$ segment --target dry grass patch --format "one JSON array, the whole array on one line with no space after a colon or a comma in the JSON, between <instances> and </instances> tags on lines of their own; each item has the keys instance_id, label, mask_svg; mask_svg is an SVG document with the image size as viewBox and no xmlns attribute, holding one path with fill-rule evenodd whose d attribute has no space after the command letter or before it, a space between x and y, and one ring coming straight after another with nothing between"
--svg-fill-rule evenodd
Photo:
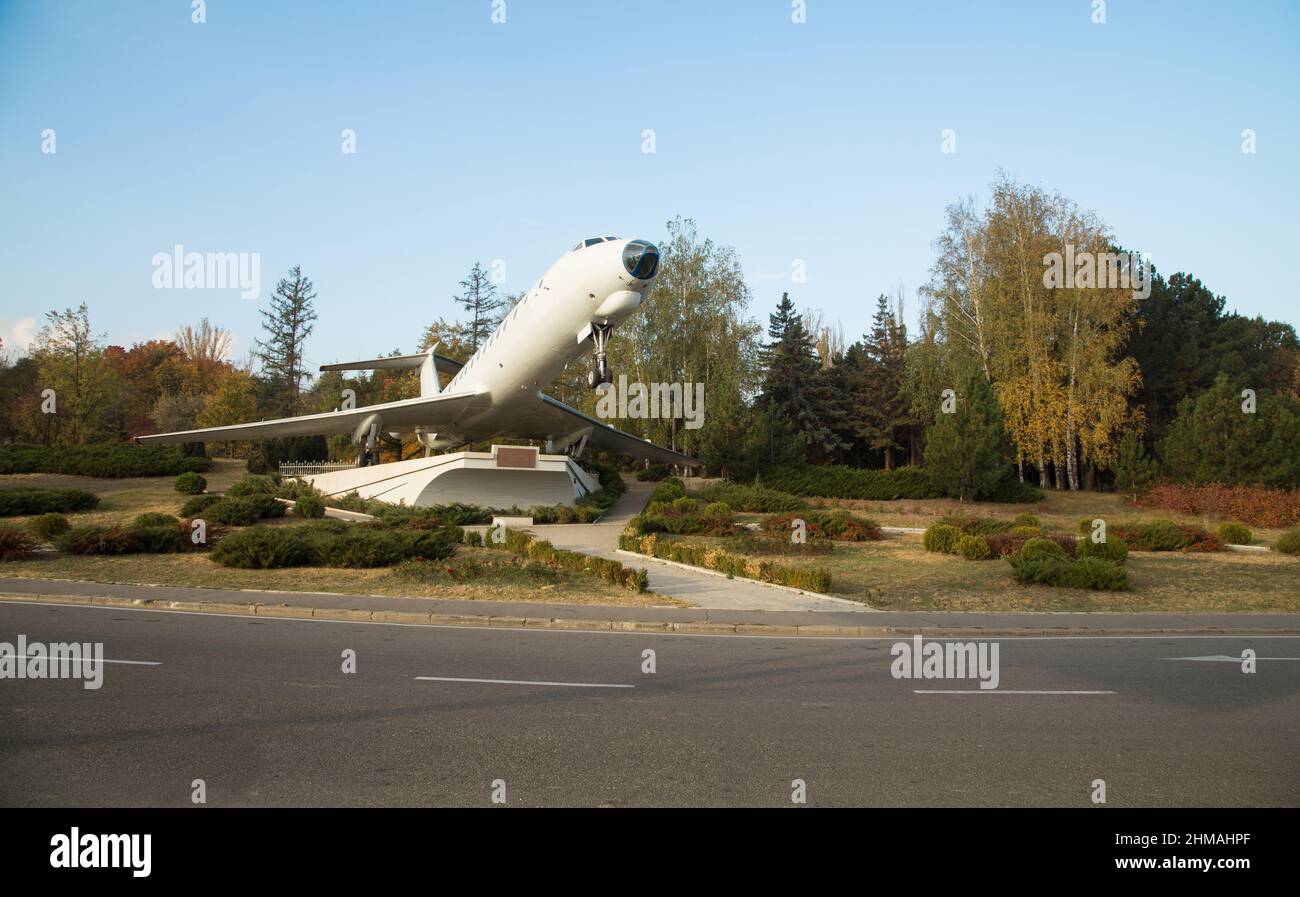
<instances>
[{"instance_id":1,"label":"dry grass patch","mask_svg":"<svg viewBox=\"0 0 1300 897\"><path fill-rule=\"evenodd\" d=\"M0 592L6 577L60 579L127 584L180 586L219 589L245 589L281 592L309 592L473 600L628 606L690 606L685 602L650 592L634 593L583 574L559 574L553 583L501 582L489 574L474 580L432 584L397 580L390 567L368 569L305 567L265 570L246 570L220 566L201 553L116 556L66 556L48 553L28 561L7 563L0 567ZM463 548L471 557L508 556L505 552Z\"/></svg>"}]
</instances>

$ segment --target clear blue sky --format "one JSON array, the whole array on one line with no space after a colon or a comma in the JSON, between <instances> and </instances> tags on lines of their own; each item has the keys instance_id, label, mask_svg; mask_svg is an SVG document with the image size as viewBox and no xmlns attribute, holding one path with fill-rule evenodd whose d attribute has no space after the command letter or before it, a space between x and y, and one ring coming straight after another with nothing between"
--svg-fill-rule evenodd
<instances>
[{"instance_id":1,"label":"clear blue sky","mask_svg":"<svg viewBox=\"0 0 1300 897\"><path fill-rule=\"evenodd\" d=\"M507 0L507 24L491 24L491 0L403 3L209 1L206 24L192 24L190 2L0 2L0 337L22 336L49 309L85 302L111 342L129 345L206 317L236 332L241 356L259 329L257 310L287 267L300 263L318 287L319 322L308 347L311 364L413 348L424 324L456 312L449 298L473 261L505 260L509 290L523 289L577 239L601 233L661 239L669 217L694 217L702 234L737 249L763 322L782 291L841 320L850 339L866 327L876 294L906 287L912 318L947 204L968 193L983 199L997 169L1062 193L1103 216L1125 246L1149 251L1161 271L1191 270L1241 312L1300 322L1295 277L1300 196L1300 3L1109 0L1105 25L1091 24L1091 0L872 3L808 0L807 24L792 24L788 0L613 3ZM242 300L236 291L159 291L151 288L152 255L179 243L194 251L261 253L262 300ZM356 129L358 153L340 153L342 129ZM1241 153L1242 129L1257 130L1258 153ZM795 258L807 262L807 284L788 283ZM56 129L57 154L40 152L45 128ZM957 131L957 153L940 152L945 128ZM656 130L656 154L640 151L645 128Z\"/></svg>"}]
</instances>

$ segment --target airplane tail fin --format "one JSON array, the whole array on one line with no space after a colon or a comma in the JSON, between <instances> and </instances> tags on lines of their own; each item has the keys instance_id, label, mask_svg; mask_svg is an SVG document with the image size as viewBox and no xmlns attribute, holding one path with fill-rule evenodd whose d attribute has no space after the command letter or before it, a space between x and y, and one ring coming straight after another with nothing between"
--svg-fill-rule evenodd
<instances>
[{"instance_id":1,"label":"airplane tail fin","mask_svg":"<svg viewBox=\"0 0 1300 897\"><path fill-rule=\"evenodd\" d=\"M435 354L438 343L434 342L420 366L420 392L422 398L437 395L441 392L440 378L436 367Z\"/></svg>"}]
</instances>

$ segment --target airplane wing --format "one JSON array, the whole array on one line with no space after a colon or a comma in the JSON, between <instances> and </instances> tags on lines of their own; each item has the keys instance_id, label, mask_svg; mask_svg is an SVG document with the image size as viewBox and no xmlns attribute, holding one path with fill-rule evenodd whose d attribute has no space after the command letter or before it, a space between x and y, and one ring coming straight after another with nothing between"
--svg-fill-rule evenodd
<instances>
[{"instance_id":1,"label":"airplane wing","mask_svg":"<svg viewBox=\"0 0 1300 897\"><path fill-rule=\"evenodd\" d=\"M385 370L419 368L427 358L428 352L419 354L402 356L391 356L374 359L321 365L319 369L323 371L364 370ZM440 372L454 375L463 367L462 363L448 357L434 354L435 368Z\"/></svg>"},{"instance_id":2,"label":"airplane wing","mask_svg":"<svg viewBox=\"0 0 1300 897\"><path fill-rule=\"evenodd\" d=\"M560 438L590 426L586 445L594 449L646 459L654 462L687 466L701 466L699 460L653 443L620 430L544 394L539 394L542 401L541 416L547 418L552 438Z\"/></svg>"},{"instance_id":3,"label":"airplane wing","mask_svg":"<svg viewBox=\"0 0 1300 897\"><path fill-rule=\"evenodd\" d=\"M368 406L347 410L250 423L135 437L139 443L173 443L221 441L351 433L371 415L380 414L382 431L410 429L415 426L422 426L434 431L451 428L464 417L470 417L490 407L490 395L485 392L457 392Z\"/></svg>"}]
</instances>

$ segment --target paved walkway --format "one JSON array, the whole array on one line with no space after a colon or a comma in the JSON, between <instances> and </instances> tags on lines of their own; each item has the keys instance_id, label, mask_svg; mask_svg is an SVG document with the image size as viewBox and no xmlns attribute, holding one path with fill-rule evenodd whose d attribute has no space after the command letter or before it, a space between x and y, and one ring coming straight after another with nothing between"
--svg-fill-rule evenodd
<instances>
[{"instance_id":1,"label":"paved walkway","mask_svg":"<svg viewBox=\"0 0 1300 897\"><path fill-rule=\"evenodd\" d=\"M627 565L646 568L649 575L649 587L652 591L690 602L699 608L724 610L862 613L872 613L871 609L851 600L822 597L761 583L729 579L711 572L698 571L645 556L617 552L618 538L627 521L641 511L657 484L628 480L626 491L597 524L536 525L525 529L539 538L547 540L557 547L620 561Z\"/></svg>"}]
</instances>

